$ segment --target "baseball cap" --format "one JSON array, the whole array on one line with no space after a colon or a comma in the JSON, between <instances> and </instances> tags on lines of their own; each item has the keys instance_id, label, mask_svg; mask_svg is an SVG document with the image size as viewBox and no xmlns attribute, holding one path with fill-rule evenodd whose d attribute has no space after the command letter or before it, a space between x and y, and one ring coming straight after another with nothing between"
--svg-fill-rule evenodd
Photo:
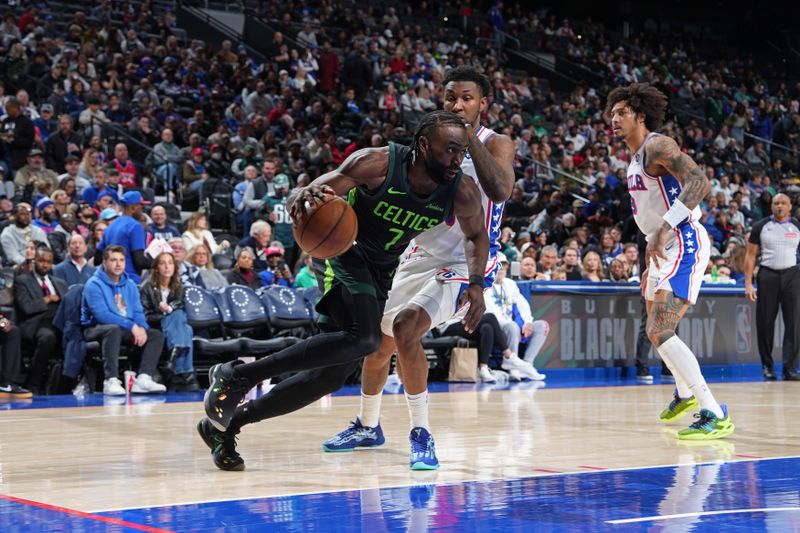
<instances>
[{"instance_id":1,"label":"baseball cap","mask_svg":"<svg viewBox=\"0 0 800 533\"><path fill-rule=\"evenodd\" d=\"M52 112L55 110L54 109L53 105L49 103L46 103L41 106L41 111L44 112Z\"/></svg>"},{"instance_id":2,"label":"baseball cap","mask_svg":"<svg viewBox=\"0 0 800 533\"><path fill-rule=\"evenodd\" d=\"M203 155L203 149L199 147L194 147L196 148L192 149L191 153L193 156L198 155Z\"/></svg>"},{"instance_id":3,"label":"baseball cap","mask_svg":"<svg viewBox=\"0 0 800 533\"><path fill-rule=\"evenodd\" d=\"M43 156L43 151L37 148L34 148L33 150L32 148L28 154L28 157L35 156Z\"/></svg>"},{"instance_id":4,"label":"baseball cap","mask_svg":"<svg viewBox=\"0 0 800 533\"><path fill-rule=\"evenodd\" d=\"M100 215L100 218L105 221L111 220L119 216L119 214L113 207L108 207L103 210Z\"/></svg>"},{"instance_id":5,"label":"baseball cap","mask_svg":"<svg viewBox=\"0 0 800 533\"><path fill-rule=\"evenodd\" d=\"M46 196L38 200L36 204L36 208L41 211L43 209L48 206L54 205L54 202L48 197Z\"/></svg>"},{"instance_id":6,"label":"baseball cap","mask_svg":"<svg viewBox=\"0 0 800 533\"><path fill-rule=\"evenodd\" d=\"M497 253L498 261L499 259L500 263L504 263L508 264L509 262L507 257L504 253L500 252Z\"/></svg>"},{"instance_id":7,"label":"baseball cap","mask_svg":"<svg viewBox=\"0 0 800 533\"><path fill-rule=\"evenodd\" d=\"M577 199L573 201L572 206L573 207L584 207L584 202L581 200Z\"/></svg>"},{"instance_id":8,"label":"baseball cap","mask_svg":"<svg viewBox=\"0 0 800 533\"><path fill-rule=\"evenodd\" d=\"M283 255L283 250L280 248L276 246L271 246L266 249L265 253L266 257L268 257L274 255Z\"/></svg>"},{"instance_id":9,"label":"baseball cap","mask_svg":"<svg viewBox=\"0 0 800 533\"><path fill-rule=\"evenodd\" d=\"M129 191L124 193L120 201L120 203L124 205L149 204L152 202L144 200L140 192L138 191Z\"/></svg>"},{"instance_id":10,"label":"baseball cap","mask_svg":"<svg viewBox=\"0 0 800 533\"><path fill-rule=\"evenodd\" d=\"M113 199L114 197L110 192L106 190L98 194L95 201L99 201L101 199L105 197L109 197Z\"/></svg>"},{"instance_id":11,"label":"baseball cap","mask_svg":"<svg viewBox=\"0 0 800 533\"><path fill-rule=\"evenodd\" d=\"M275 188L280 188L282 189L289 188L289 178L286 174L282 173L278 174L274 177L274 184Z\"/></svg>"}]
</instances>

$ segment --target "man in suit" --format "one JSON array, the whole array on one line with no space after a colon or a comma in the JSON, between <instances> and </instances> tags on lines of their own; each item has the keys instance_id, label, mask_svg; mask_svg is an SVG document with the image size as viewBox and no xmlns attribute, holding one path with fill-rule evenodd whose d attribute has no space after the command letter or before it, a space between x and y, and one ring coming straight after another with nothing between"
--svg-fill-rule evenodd
<instances>
[{"instance_id":1,"label":"man in suit","mask_svg":"<svg viewBox=\"0 0 800 533\"><path fill-rule=\"evenodd\" d=\"M19 319L19 325L23 342L35 344L27 388L37 394L40 390L48 359L51 355L59 353L59 337L52 325L59 302L68 290L66 282L52 275L53 253L49 248L40 247L36 253L33 270L18 277L14 284L14 297Z\"/></svg>"}]
</instances>

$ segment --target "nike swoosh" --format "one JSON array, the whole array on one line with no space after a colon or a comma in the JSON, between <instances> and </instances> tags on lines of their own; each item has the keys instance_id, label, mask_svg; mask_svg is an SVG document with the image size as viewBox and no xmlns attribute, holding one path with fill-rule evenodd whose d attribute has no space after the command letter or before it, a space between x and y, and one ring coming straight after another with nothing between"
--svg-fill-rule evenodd
<instances>
[{"instance_id":1,"label":"nike swoosh","mask_svg":"<svg viewBox=\"0 0 800 533\"><path fill-rule=\"evenodd\" d=\"M396 190L392 187L390 187L387 192L391 195L405 195L406 193L402 191L398 191Z\"/></svg>"}]
</instances>

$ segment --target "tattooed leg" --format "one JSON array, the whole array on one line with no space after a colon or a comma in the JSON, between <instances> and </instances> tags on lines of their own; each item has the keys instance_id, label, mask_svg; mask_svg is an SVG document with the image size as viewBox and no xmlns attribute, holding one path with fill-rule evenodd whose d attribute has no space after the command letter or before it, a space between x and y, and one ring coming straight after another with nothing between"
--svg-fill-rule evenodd
<instances>
[{"instance_id":1,"label":"tattooed leg","mask_svg":"<svg viewBox=\"0 0 800 533\"><path fill-rule=\"evenodd\" d=\"M660 290L655 293L655 297L648 311L647 334L654 346L658 347L675 335L678 324L683 317L690 304L684 299L674 296L673 292L669 291Z\"/></svg>"}]
</instances>

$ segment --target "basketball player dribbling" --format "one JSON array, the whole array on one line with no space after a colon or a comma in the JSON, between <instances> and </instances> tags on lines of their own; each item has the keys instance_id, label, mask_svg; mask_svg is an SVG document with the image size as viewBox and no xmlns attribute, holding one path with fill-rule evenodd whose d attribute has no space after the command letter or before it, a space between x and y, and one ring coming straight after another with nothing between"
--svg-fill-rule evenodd
<instances>
[{"instance_id":1,"label":"basketball player dribbling","mask_svg":"<svg viewBox=\"0 0 800 533\"><path fill-rule=\"evenodd\" d=\"M381 325L383 336L379 349L365 359L362 375L361 411L350 426L324 443L323 450L331 452L345 452L360 448L376 448L386 442L379 422L382 390L386 381L393 352L397 349L399 373L403 383L411 421L409 467L414 470L431 470L439 467L428 417L428 362L419 339L432 328L447 321L458 311L458 298L469 282L464 252L465 238L459 227L451 221L419 236L409 246L394 278ZM499 265L498 261L500 225L504 203L510 195L514 182L513 162L515 147L511 139L480 125L480 114L485 110L491 85L488 79L473 67L461 66L449 71L444 81L444 108L459 115L472 131L470 135L470 147L460 167L480 188L486 220L485 229L490 241L489 259L485 272L486 288L492 287ZM531 379L544 379L531 364L513 354L503 360L503 367Z\"/></svg>"},{"instance_id":2,"label":"basketball player dribbling","mask_svg":"<svg viewBox=\"0 0 800 533\"><path fill-rule=\"evenodd\" d=\"M642 275L642 293L646 300L648 316L646 333L675 378L676 388L673 400L659 417L666 422L677 421L699 406L695 422L676 434L680 440L708 440L726 437L735 430L725 404L718 404L707 385L695 356L689 348L676 334L676 328L689 306L695 304L710 255L710 243L706 231L698 221L702 215L698 205L709 192L711 185L704 173L692 159L681 151L673 139L654 132L662 126L667 106L667 96L649 84L641 83L613 89L609 95L605 112L611 123L614 135L623 139L632 155L627 172L627 180L635 221L647 239L646 258L648 268Z\"/></svg>"},{"instance_id":3,"label":"basketball player dribbling","mask_svg":"<svg viewBox=\"0 0 800 533\"><path fill-rule=\"evenodd\" d=\"M236 436L243 426L295 411L340 388L365 356L374 351L380 343L380 323L388 291L400 256L413 238L454 216L467 239L466 263L472 283L464 293L461 302L470 308L464 318L465 328L473 332L484 312L483 275L489 248L479 190L471 179L462 179L460 166L468 145L466 126L458 114L436 111L423 117L415 133L412 148L390 143L388 147L358 150L337 168L292 194L287 205L293 220L301 222L305 215L305 205L318 206L326 195L347 195L358 220L356 243L342 255L325 261L317 270L323 294L317 304L321 333L281 351L251 363L234 362L216 365L209 370L211 384L205 395L206 417L198 423L198 432L210 449L216 466L224 470L244 470L244 461L236 450ZM298 372L255 400L239 405L248 390L263 380L290 372Z\"/></svg>"}]
</instances>

